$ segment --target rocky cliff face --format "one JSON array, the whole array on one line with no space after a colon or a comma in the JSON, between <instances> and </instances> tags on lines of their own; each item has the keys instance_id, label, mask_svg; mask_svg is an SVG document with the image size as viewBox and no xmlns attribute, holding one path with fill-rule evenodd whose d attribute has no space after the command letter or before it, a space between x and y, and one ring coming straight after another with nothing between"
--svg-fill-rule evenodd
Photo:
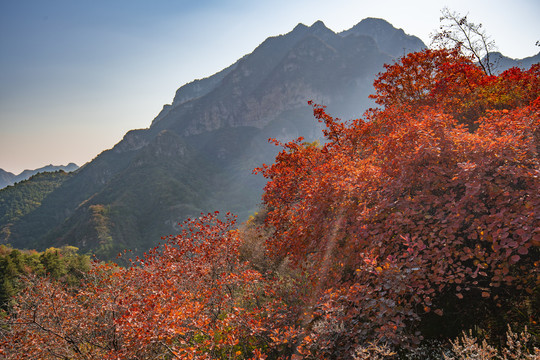
<instances>
[{"instance_id":1,"label":"rocky cliff face","mask_svg":"<svg viewBox=\"0 0 540 360\"><path fill-rule=\"evenodd\" d=\"M368 104L367 98L375 74L382 69L382 64L392 60L392 55L380 49L393 49L393 53L399 53L406 49L416 50L424 47L419 39L404 34L402 30L397 30L383 20L367 19L347 32L336 34L319 21L308 27L301 24L288 34L268 39L253 51L232 66L209 78L186 85L178 90L172 105L166 107L152 124L151 129L159 130L171 128L185 136L193 135L228 127L252 126L262 129L276 119L282 111L304 107L309 99L331 106L335 105L336 111L341 106L348 108L345 115L360 115ZM377 39L367 34L372 25L376 28ZM367 25L362 25L367 20Z\"/></svg>"},{"instance_id":2,"label":"rocky cliff face","mask_svg":"<svg viewBox=\"0 0 540 360\"><path fill-rule=\"evenodd\" d=\"M52 245L71 244L97 253L106 258L125 248L144 250L159 241L160 237L174 232L176 223L200 213L217 210L231 211L244 219L257 208L264 183L262 178L252 175L252 169L262 163L271 163L278 149L266 142L271 136L285 141L303 135L308 141L320 137L320 125L313 119L312 110L307 104L308 99L328 106L329 113L342 118L358 117L372 104L367 97L372 91L372 82L385 63L409 50L417 50L423 46L420 40L394 28L384 20L368 19L338 35L319 21L310 26L300 24L287 34L268 38L252 52L217 74L185 85L178 89L171 104L164 106L149 128L130 131L113 149L105 151L81 169L45 199L41 207L12 226L10 240L14 246L43 248Z\"/></svg>"},{"instance_id":3,"label":"rocky cliff face","mask_svg":"<svg viewBox=\"0 0 540 360\"><path fill-rule=\"evenodd\" d=\"M141 129L137 130L132 130L125 134L123 138L119 143L115 145L112 151L119 153L138 150L148 145L148 141L144 135L146 131L145 129Z\"/></svg>"}]
</instances>

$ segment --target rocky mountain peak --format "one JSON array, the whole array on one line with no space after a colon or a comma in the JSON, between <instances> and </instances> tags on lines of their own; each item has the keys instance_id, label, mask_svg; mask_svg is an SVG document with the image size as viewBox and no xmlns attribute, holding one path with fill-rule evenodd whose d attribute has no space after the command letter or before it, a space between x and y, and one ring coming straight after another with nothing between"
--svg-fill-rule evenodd
<instances>
[{"instance_id":1,"label":"rocky mountain peak","mask_svg":"<svg viewBox=\"0 0 540 360\"><path fill-rule=\"evenodd\" d=\"M318 20L311 25L310 29L313 30L329 30L326 26L323 21L319 20Z\"/></svg>"},{"instance_id":2,"label":"rocky mountain peak","mask_svg":"<svg viewBox=\"0 0 540 360\"><path fill-rule=\"evenodd\" d=\"M369 32L373 34L376 33L386 32L396 30L394 26L385 20L378 18L373 18L369 17L364 19L352 28L353 29L358 32Z\"/></svg>"},{"instance_id":3,"label":"rocky mountain peak","mask_svg":"<svg viewBox=\"0 0 540 360\"><path fill-rule=\"evenodd\" d=\"M381 51L385 52L395 58L400 57L407 53L421 50L427 47L418 37L406 34L404 30L396 28L385 20L377 18L366 18L350 29L340 33L341 36L358 35L368 36L374 39Z\"/></svg>"},{"instance_id":4,"label":"rocky mountain peak","mask_svg":"<svg viewBox=\"0 0 540 360\"><path fill-rule=\"evenodd\" d=\"M299 23L299 24L295 26L295 28L291 31L294 32L299 32L306 31L308 28L309 27L302 23Z\"/></svg>"},{"instance_id":5,"label":"rocky mountain peak","mask_svg":"<svg viewBox=\"0 0 540 360\"><path fill-rule=\"evenodd\" d=\"M336 36L336 35L333 31L326 27L326 26L322 21L318 20L310 27L309 28L309 33L326 41Z\"/></svg>"}]
</instances>

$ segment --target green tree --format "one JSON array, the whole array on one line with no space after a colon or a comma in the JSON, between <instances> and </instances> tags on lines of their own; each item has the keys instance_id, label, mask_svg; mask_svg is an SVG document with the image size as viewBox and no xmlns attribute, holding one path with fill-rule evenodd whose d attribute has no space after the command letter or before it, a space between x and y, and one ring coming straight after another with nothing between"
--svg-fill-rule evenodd
<instances>
[{"instance_id":1,"label":"green tree","mask_svg":"<svg viewBox=\"0 0 540 360\"><path fill-rule=\"evenodd\" d=\"M15 285L14 283L18 274L17 269L12 260L10 256L1 256L0 259L0 309L6 311L13 297L16 293Z\"/></svg>"}]
</instances>

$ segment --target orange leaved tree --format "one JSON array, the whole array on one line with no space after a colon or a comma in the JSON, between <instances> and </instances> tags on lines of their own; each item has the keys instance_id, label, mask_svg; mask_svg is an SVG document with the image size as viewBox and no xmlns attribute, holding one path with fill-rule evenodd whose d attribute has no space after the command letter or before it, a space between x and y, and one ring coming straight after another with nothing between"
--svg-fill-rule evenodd
<instances>
[{"instance_id":1,"label":"orange leaved tree","mask_svg":"<svg viewBox=\"0 0 540 360\"><path fill-rule=\"evenodd\" d=\"M383 108L369 111L364 118L345 123L328 115L322 106L314 105L314 115L326 125L324 146L302 143L302 138L286 144L273 165L258 169L268 180L263 200L268 209L267 224L276 230L268 244L273 254L290 258L310 275L312 286L306 300L311 319L307 321L303 342L297 349L307 357L351 358L355 347L373 340L399 344L416 343L424 337L457 336L460 330L475 326L483 327L493 337L506 332L506 322L520 326L527 324L538 332L538 304L540 225L540 171L538 153L540 146L540 65L527 70L511 69L497 76L488 76L458 50L441 49L410 54L388 66L375 82L376 94L372 96Z\"/></svg>"},{"instance_id":2,"label":"orange leaved tree","mask_svg":"<svg viewBox=\"0 0 540 360\"><path fill-rule=\"evenodd\" d=\"M21 291L12 315L3 326L1 342L2 354L11 359L213 359L220 358L235 359L264 358L262 351L271 354L287 349L287 319L275 315L288 312L280 301L274 299L271 284L239 258L239 239L234 217L229 215L222 221L215 213L183 223L181 235L168 238L166 243L150 251L142 258L135 260L129 269L96 263L79 288L67 288L53 279L29 279L26 291Z\"/></svg>"}]
</instances>

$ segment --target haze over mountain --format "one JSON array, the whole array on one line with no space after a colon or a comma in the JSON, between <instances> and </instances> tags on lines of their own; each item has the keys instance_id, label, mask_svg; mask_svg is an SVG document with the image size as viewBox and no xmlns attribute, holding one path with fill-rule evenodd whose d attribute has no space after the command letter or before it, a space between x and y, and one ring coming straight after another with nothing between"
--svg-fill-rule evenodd
<instances>
[{"instance_id":1,"label":"haze over mountain","mask_svg":"<svg viewBox=\"0 0 540 360\"><path fill-rule=\"evenodd\" d=\"M375 75L383 69L383 65L402 55L426 47L420 39L406 34L384 20L368 18L346 31L336 34L319 21L310 26L300 24L287 34L268 38L252 52L213 76L186 84L177 90L172 103L163 107L148 129L131 130L114 148L105 151L65 180L45 197L39 206L15 221L0 223L0 243L9 243L18 248L43 248L68 244L93 252L104 258L109 258L124 249L145 250L158 242L161 236L175 233L177 223L204 212L231 211L243 219L257 210L264 183L263 179L252 174L252 169L264 163L271 163L278 149L266 141L271 137L284 141L303 136L310 141L320 138L320 125L314 120L308 100L328 106L328 113L345 119L360 116L364 110L373 105L368 99Z\"/></svg>"},{"instance_id":2,"label":"haze over mountain","mask_svg":"<svg viewBox=\"0 0 540 360\"><path fill-rule=\"evenodd\" d=\"M18 182L29 179L31 177L36 174L44 172L54 172L60 170L67 172L71 172L77 170L79 167L74 163L70 163L66 165L60 165L56 166L51 164L37 169L31 170L25 170L17 175L6 171L0 168L0 189Z\"/></svg>"}]
</instances>

